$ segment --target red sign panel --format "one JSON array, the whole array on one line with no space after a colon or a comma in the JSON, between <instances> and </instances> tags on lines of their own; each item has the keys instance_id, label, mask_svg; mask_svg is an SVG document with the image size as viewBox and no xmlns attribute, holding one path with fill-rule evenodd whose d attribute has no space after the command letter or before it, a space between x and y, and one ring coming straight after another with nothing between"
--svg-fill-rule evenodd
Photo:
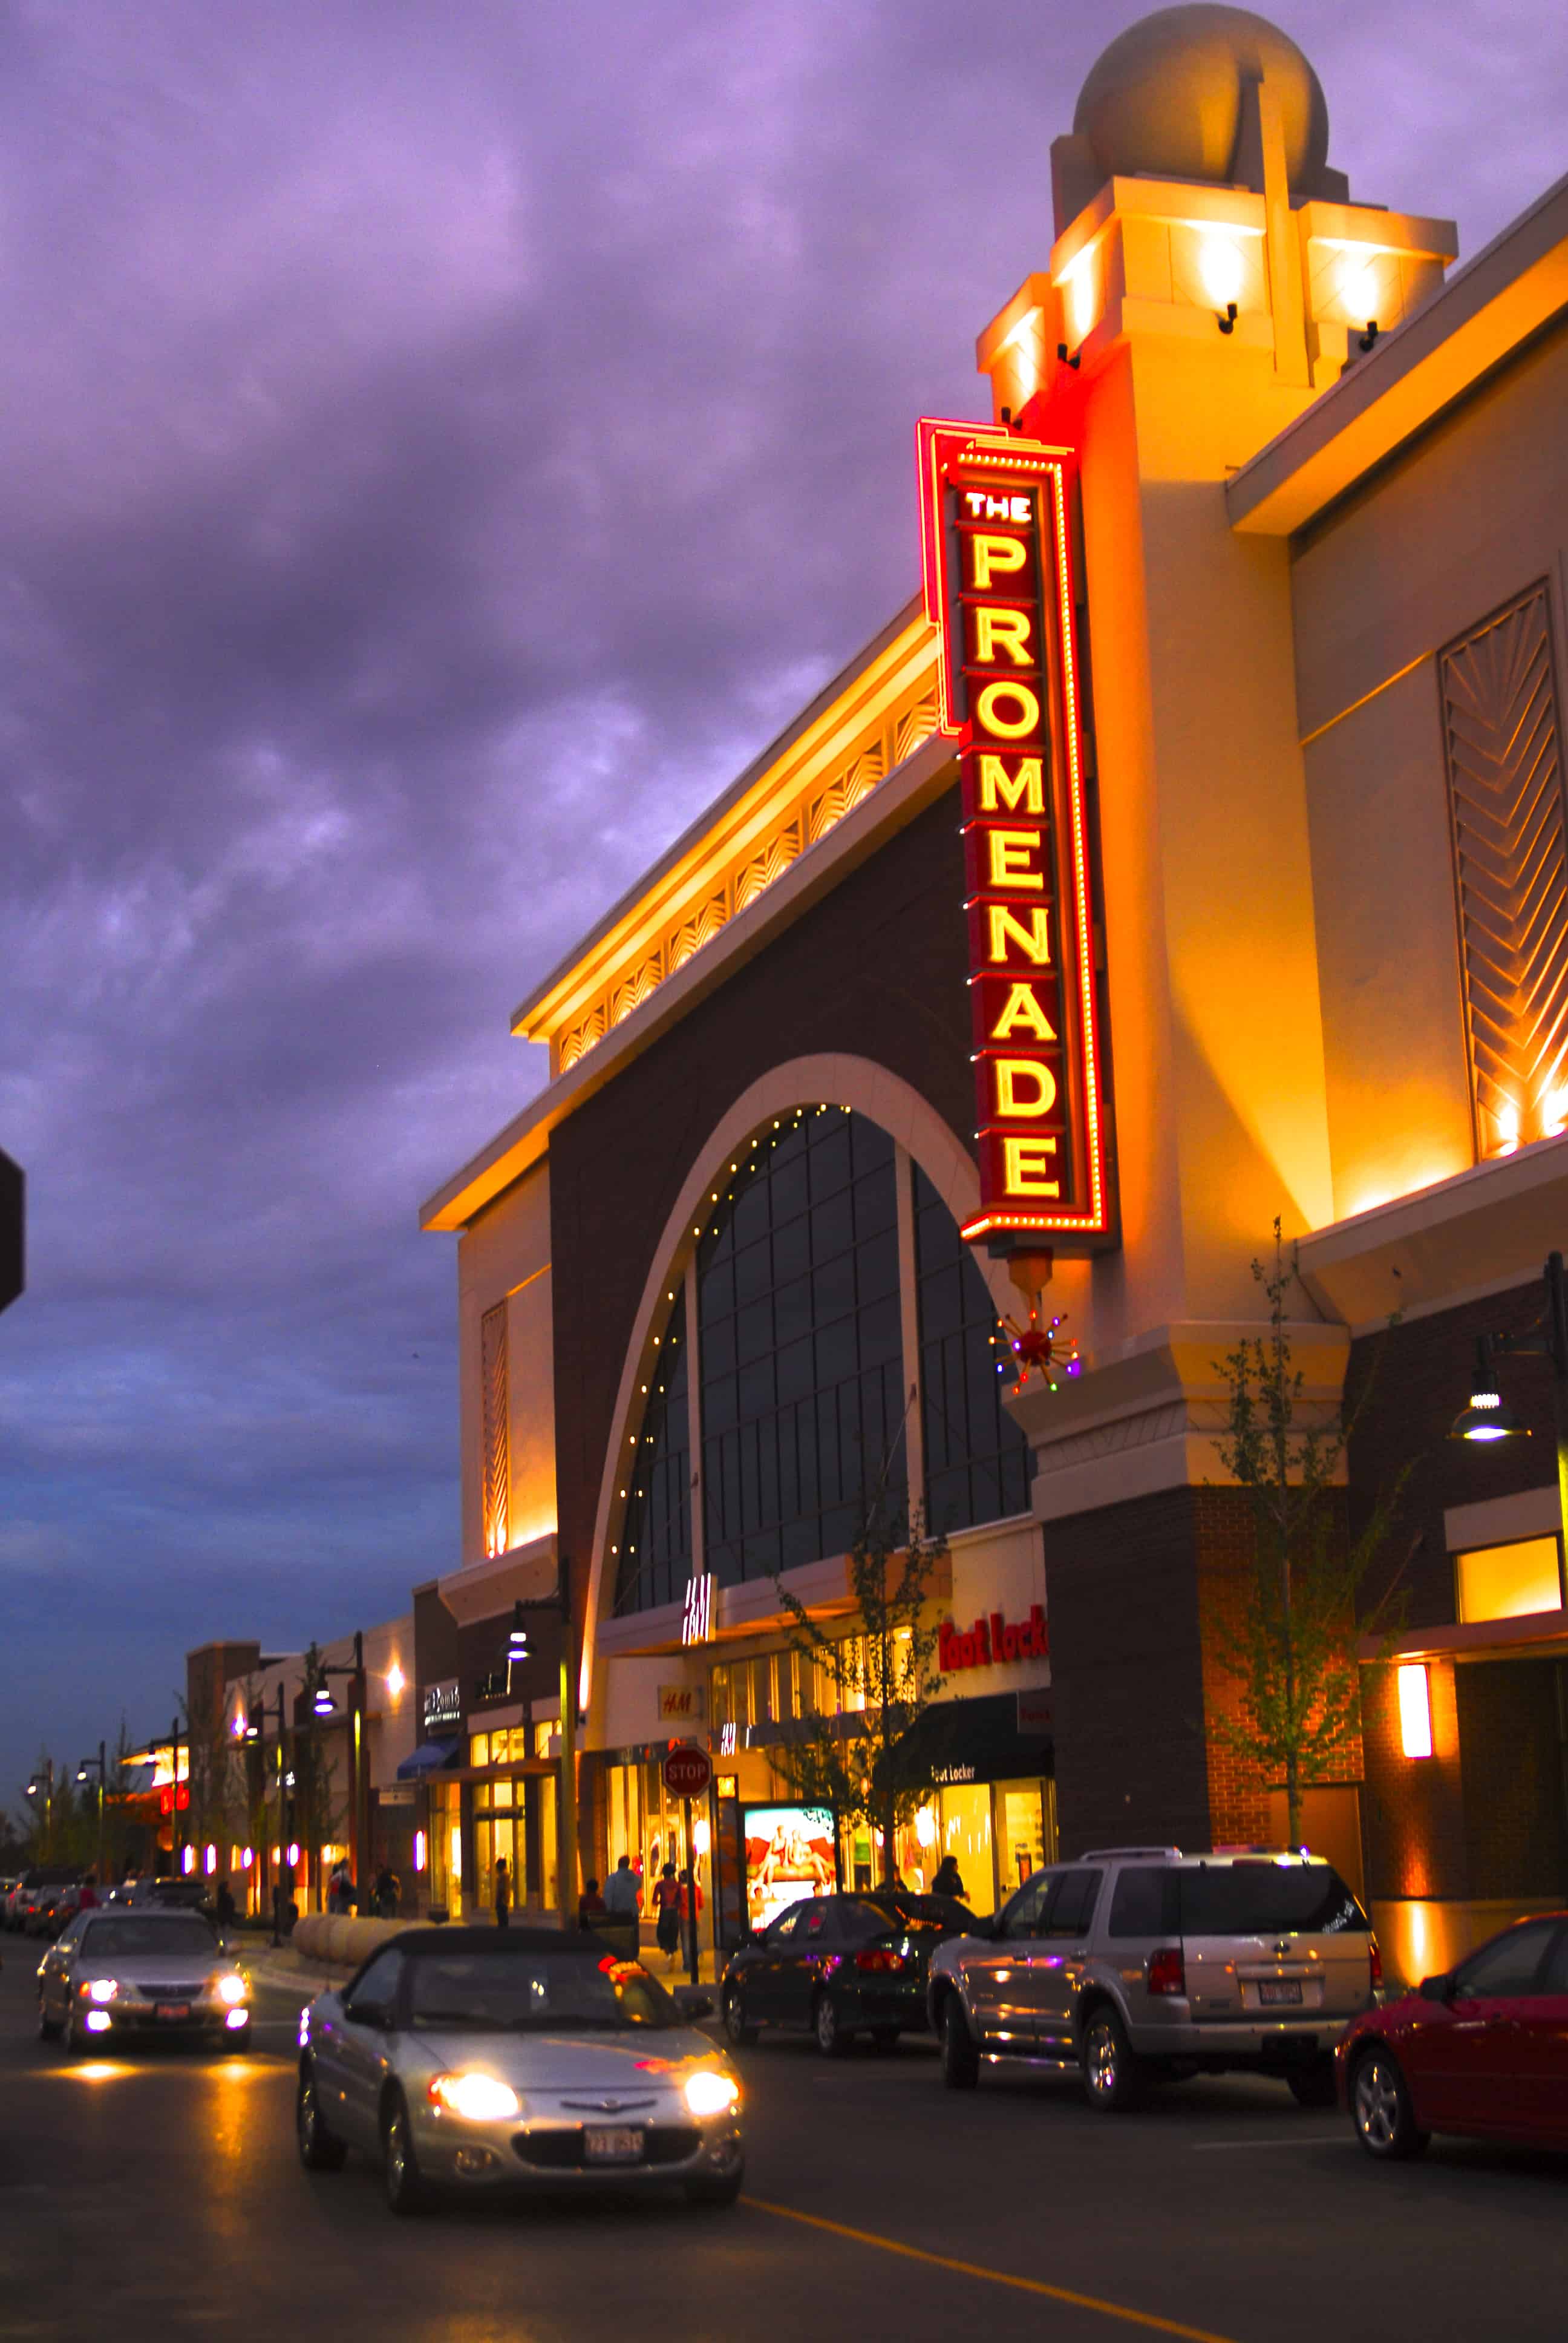
<instances>
[{"instance_id":1,"label":"red sign panel","mask_svg":"<svg viewBox=\"0 0 1568 2343\"><path fill-rule=\"evenodd\" d=\"M685 1798L699 1796L707 1792L712 1777L711 1763L708 1753L698 1747L684 1745L669 1749L663 1761L663 1778L666 1790L671 1795Z\"/></svg>"},{"instance_id":2,"label":"red sign panel","mask_svg":"<svg viewBox=\"0 0 1568 2343\"><path fill-rule=\"evenodd\" d=\"M1011 1232L1070 1251L1096 1251L1117 1241L1094 953L1091 864L1080 719L1070 520L1070 455L1000 429L923 419L918 427L926 607L940 631L940 726L960 742L981 1206L962 1233L973 1240Z\"/></svg>"}]
</instances>

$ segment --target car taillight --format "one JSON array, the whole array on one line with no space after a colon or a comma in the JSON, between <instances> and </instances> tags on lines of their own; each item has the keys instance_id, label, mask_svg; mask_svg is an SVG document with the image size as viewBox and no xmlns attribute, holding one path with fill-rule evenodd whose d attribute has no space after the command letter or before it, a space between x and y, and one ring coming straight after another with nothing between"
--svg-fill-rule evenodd
<instances>
[{"instance_id":1,"label":"car taillight","mask_svg":"<svg viewBox=\"0 0 1568 2343\"><path fill-rule=\"evenodd\" d=\"M1370 1939L1370 1979L1372 1988L1380 1987L1383 1982L1383 1967L1380 1946L1374 1933Z\"/></svg>"},{"instance_id":2,"label":"car taillight","mask_svg":"<svg viewBox=\"0 0 1568 2343\"><path fill-rule=\"evenodd\" d=\"M893 1946L871 1946L859 1950L856 1956L856 1968L862 1972L900 1972L903 1966L903 1956Z\"/></svg>"},{"instance_id":3,"label":"car taillight","mask_svg":"<svg viewBox=\"0 0 1568 2343\"><path fill-rule=\"evenodd\" d=\"M1185 1996L1184 1953L1179 1948L1161 1948L1150 1956L1146 1988L1152 1995Z\"/></svg>"}]
</instances>

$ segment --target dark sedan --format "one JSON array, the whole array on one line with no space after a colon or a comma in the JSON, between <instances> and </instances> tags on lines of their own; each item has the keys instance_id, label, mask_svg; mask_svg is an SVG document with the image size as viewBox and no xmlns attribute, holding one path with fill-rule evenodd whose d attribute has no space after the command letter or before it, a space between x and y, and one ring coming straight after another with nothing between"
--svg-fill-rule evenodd
<instances>
[{"instance_id":1,"label":"dark sedan","mask_svg":"<svg viewBox=\"0 0 1568 2343\"><path fill-rule=\"evenodd\" d=\"M807 1898L780 1913L766 1929L730 1956L721 1981L721 2008L728 2039L739 2047L755 2042L760 2026L809 2030L824 2056L839 2055L862 2032L879 2048L890 2047L902 2031L926 2030L925 1982L931 1952L947 1937L973 1932L979 1924L961 1904L946 1897L885 1889Z\"/></svg>"},{"instance_id":2,"label":"dark sedan","mask_svg":"<svg viewBox=\"0 0 1568 2343\"><path fill-rule=\"evenodd\" d=\"M1352 2023L1335 2051L1339 2091L1364 2148L1378 2160L1403 2159L1422 2152L1433 2132L1462 2134L1524 2145L1568 2148L1568 1911L1522 1920L1483 1946L1451 1973L1427 1977L1416 1991L1364 2013Z\"/></svg>"}]
</instances>

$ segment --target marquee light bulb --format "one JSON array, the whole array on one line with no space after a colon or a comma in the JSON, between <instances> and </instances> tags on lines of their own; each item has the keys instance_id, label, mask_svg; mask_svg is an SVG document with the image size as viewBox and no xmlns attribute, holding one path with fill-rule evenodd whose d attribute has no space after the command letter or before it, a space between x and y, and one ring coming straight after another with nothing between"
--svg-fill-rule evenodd
<instances>
[{"instance_id":1,"label":"marquee light bulb","mask_svg":"<svg viewBox=\"0 0 1568 2343\"><path fill-rule=\"evenodd\" d=\"M1367 324L1378 318L1379 286L1377 271L1370 260L1353 258L1347 262L1341 282L1341 299L1349 320L1357 324Z\"/></svg>"},{"instance_id":2,"label":"marquee light bulb","mask_svg":"<svg viewBox=\"0 0 1568 2343\"><path fill-rule=\"evenodd\" d=\"M1232 301L1239 304L1245 274L1241 254L1234 242L1221 235L1203 237L1200 249L1199 269L1205 294L1217 311L1224 311Z\"/></svg>"}]
</instances>

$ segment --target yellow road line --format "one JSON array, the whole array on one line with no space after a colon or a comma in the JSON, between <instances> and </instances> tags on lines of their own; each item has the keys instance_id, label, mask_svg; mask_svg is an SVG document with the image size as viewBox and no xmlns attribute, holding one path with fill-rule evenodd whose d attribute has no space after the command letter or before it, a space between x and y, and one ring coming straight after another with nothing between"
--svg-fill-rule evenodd
<instances>
[{"instance_id":1,"label":"yellow road line","mask_svg":"<svg viewBox=\"0 0 1568 2343\"><path fill-rule=\"evenodd\" d=\"M830 2234L965 2277L1045 2298L1166 2335L1185 2338L1187 2343L1231 2343L1231 2338L1177 2321L1039 2280L1012 2275L932 2252L797 2209L745 2196L740 2200L750 2208L808 2226Z\"/></svg>"}]
</instances>

